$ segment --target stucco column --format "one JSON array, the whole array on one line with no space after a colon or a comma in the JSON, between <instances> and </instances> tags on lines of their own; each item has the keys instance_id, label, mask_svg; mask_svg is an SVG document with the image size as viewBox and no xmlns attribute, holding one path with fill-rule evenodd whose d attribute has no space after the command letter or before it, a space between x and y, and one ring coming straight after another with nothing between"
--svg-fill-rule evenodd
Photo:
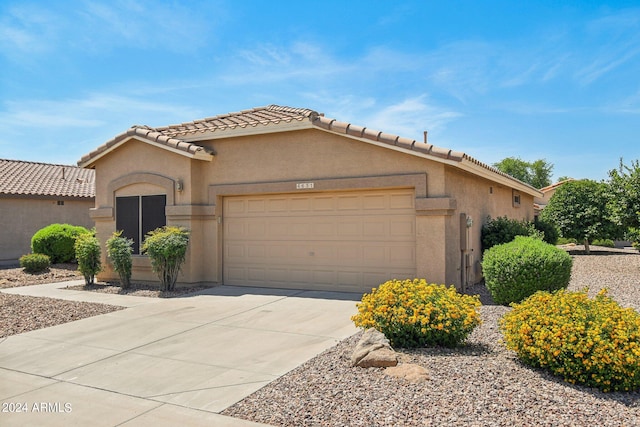
<instances>
[{"instance_id":1,"label":"stucco column","mask_svg":"<svg viewBox=\"0 0 640 427\"><path fill-rule=\"evenodd\" d=\"M424 278L430 283L452 285L457 283L451 283L451 275L447 273L451 268L447 254L450 246L450 239L457 238L450 235L447 227L449 220L455 211L456 205L456 200L451 198L416 198L416 273L418 278Z\"/></svg>"},{"instance_id":2,"label":"stucco column","mask_svg":"<svg viewBox=\"0 0 640 427\"><path fill-rule=\"evenodd\" d=\"M430 283L446 283L446 247L445 216L416 216L416 254L417 278L424 278Z\"/></svg>"}]
</instances>

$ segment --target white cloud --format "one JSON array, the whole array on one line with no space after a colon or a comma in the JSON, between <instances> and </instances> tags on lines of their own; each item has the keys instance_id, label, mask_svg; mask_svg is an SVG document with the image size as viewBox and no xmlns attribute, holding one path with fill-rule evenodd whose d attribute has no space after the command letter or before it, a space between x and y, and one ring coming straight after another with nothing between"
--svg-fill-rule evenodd
<instances>
[{"instance_id":1,"label":"white cloud","mask_svg":"<svg viewBox=\"0 0 640 427\"><path fill-rule=\"evenodd\" d=\"M148 100L142 100L126 96L95 93L84 98L72 99L64 99L55 101L47 100L35 100L13 101L6 102L0 115L0 127L1 133L17 133L36 129L43 134L55 129L99 128L115 123L123 123L121 131L134 124L129 121L143 120L152 118L165 119L170 123L181 117L189 117L194 118L199 111L190 107ZM154 125L167 123L147 123Z\"/></svg>"},{"instance_id":2,"label":"white cloud","mask_svg":"<svg viewBox=\"0 0 640 427\"><path fill-rule=\"evenodd\" d=\"M366 126L378 130L420 140L425 130L429 131L430 135L436 136L442 132L449 123L462 116L461 113L437 107L426 102L427 98L425 95L414 98L408 98L383 108L367 116L365 115Z\"/></svg>"}]
</instances>

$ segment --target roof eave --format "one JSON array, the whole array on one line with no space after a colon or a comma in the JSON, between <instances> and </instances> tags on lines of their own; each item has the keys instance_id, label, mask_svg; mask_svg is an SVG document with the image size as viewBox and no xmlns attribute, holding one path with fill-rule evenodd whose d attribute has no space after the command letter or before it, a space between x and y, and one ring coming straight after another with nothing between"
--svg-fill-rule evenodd
<instances>
[{"instance_id":1,"label":"roof eave","mask_svg":"<svg viewBox=\"0 0 640 427\"><path fill-rule=\"evenodd\" d=\"M371 144L380 147L404 153L449 165L489 180L509 187L533 196L542 197L543 195L540 191L514 178L496 173L489 169L480 165L476 162L471 160L464 154L460 160L447 158L441 156L424 153L420 151L398 145L393 145L386 142L381 142L368 138L360 137L339 131L332 131L319 126L314 126L314 128L326 132Z\"/></svg>"},{"instance_id":2,"label":"roof eave","mask_svg":"<svg viewBox=\"0 0 640 427\"><path fill-rule=\"evenodd\" d=\"M78 162L78 167L88 168L92 168L97 161L110 153L129 141L134 140L149 144L155 147L163 149L179 155L198 160L207 161L212 161L214 156L212 153L208 152L203 148L195 151L187 151L172 147L137 135L135 136L128 136L123 138L109 146L105 149L92 155L90 154Z\"/></svg>"}]
</instances>

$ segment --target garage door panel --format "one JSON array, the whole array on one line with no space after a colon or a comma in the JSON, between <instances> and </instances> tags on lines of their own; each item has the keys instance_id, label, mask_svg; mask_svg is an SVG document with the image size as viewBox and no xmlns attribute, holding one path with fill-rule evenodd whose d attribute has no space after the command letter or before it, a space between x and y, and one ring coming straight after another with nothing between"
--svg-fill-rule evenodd
<instances>
[{"instance_id":1,"label":"garage door panel","mask_svg":"<svg viewBox=\"0 0 640 427\"><path fill-rule=\"evenodd\" d=\"M246 205L248 214L249 213L265 213L265 200L263 199L257 199L255 200L249 200Z\"/></svg>"},{"instance_id":2,"label":"garage door panel","mask_svg":"<svg viewBox=\"0 0 640 427\"><path fill-rule=\"evenodd\" d=\"M335 197L329 196L320 196L312 198L313 211L334 211L336 208L336 203Z\"/></svg>"},{"instance_id":3,"label":"garage door panel","mask_svg":"<svg viewBox=\"0 0 640 427\"><path fill-rule=\"evenodd\" d=\"M395 210L411 209L415 209L415 196L412 194L403 193L405 194L393 194L389 195L389 208Z\"/></svg>"},{"instance_id":4,"label":"garage door panel","mask_svg":"<svg viewBox=\"0 0 640 427\"><path fill-rule=\"evenodd\" d=\"M405 237L411 237L415 236L415 221L410 221L401 221L393 222L389 223L389 235L396 238Z\"/></svg>"},{"instance_id":5,"label":"garage door panel","mask_svg":"<svg viewBox=\"0 0 640 427\"><path fill-rule=\"evenodd\" d=\"M362 200L363 200L363 210L375 210L386 209L388 202L387 200L388 196L383 194L372 195L364 196Z\"/></svg>"},{"instance_id":6,"label":"garage door panel","mask_svg":"<svg viewBox=\"0 0 640 427\"><path fill-rule=\"evenodd\" d=\"M412 190L381 190L338 193L317 193L236 197L225 197L223 207L223 253L224 283L237 285L304 288L352 291L366 291L393 277L413 277L415 273L415 210L413 206L414 195Z\"/></svg>"}]
</instances>

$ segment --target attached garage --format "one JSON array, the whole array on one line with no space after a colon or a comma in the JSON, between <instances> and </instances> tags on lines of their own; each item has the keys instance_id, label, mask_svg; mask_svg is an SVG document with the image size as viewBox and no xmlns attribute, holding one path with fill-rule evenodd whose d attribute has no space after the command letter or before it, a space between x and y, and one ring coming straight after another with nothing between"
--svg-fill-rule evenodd
<instances>
[{"instance_id":1,"label":"attached garage","mask_svg":"<svg viewBox=\"0 0 640 427\"><path fill-rule=\"evenodd\" d=\"M387 280L417 277L462 288L481 279L480 229L488 216L533 220L533 197L541 195L537 190L461 152L332 119L310 109L271 105L165 127L134 126L80 159L79 165L96 170L96 203L91 212L100 242L105 242L118 226L118 201L127 196L142 204L147 196L163 195L164 212L152 212L163 206L140 210L134 224L148 224L154 217L163 218L167 225L186 227L192 234L179 284L203 283L248 286L367 292ZM147 257L142 254L134 257L132 281L157 281ZM98 277L101 281L117 278L103 252L105 269Z\"/></svg>"},{"instance_id":2,"label":"attached garage","mask_svg":"<svg viewBox=\"0 0 640 427\"><path fill-rule=\"evenodd\" d=\"M264 195L225 197L223 211L223 248L224 283L229 285L304 288L312 286L319 289L354 291L367 291L390 277L415 277L415 197L412 189L349 192Z\"/></svg>"}]
</instances>

